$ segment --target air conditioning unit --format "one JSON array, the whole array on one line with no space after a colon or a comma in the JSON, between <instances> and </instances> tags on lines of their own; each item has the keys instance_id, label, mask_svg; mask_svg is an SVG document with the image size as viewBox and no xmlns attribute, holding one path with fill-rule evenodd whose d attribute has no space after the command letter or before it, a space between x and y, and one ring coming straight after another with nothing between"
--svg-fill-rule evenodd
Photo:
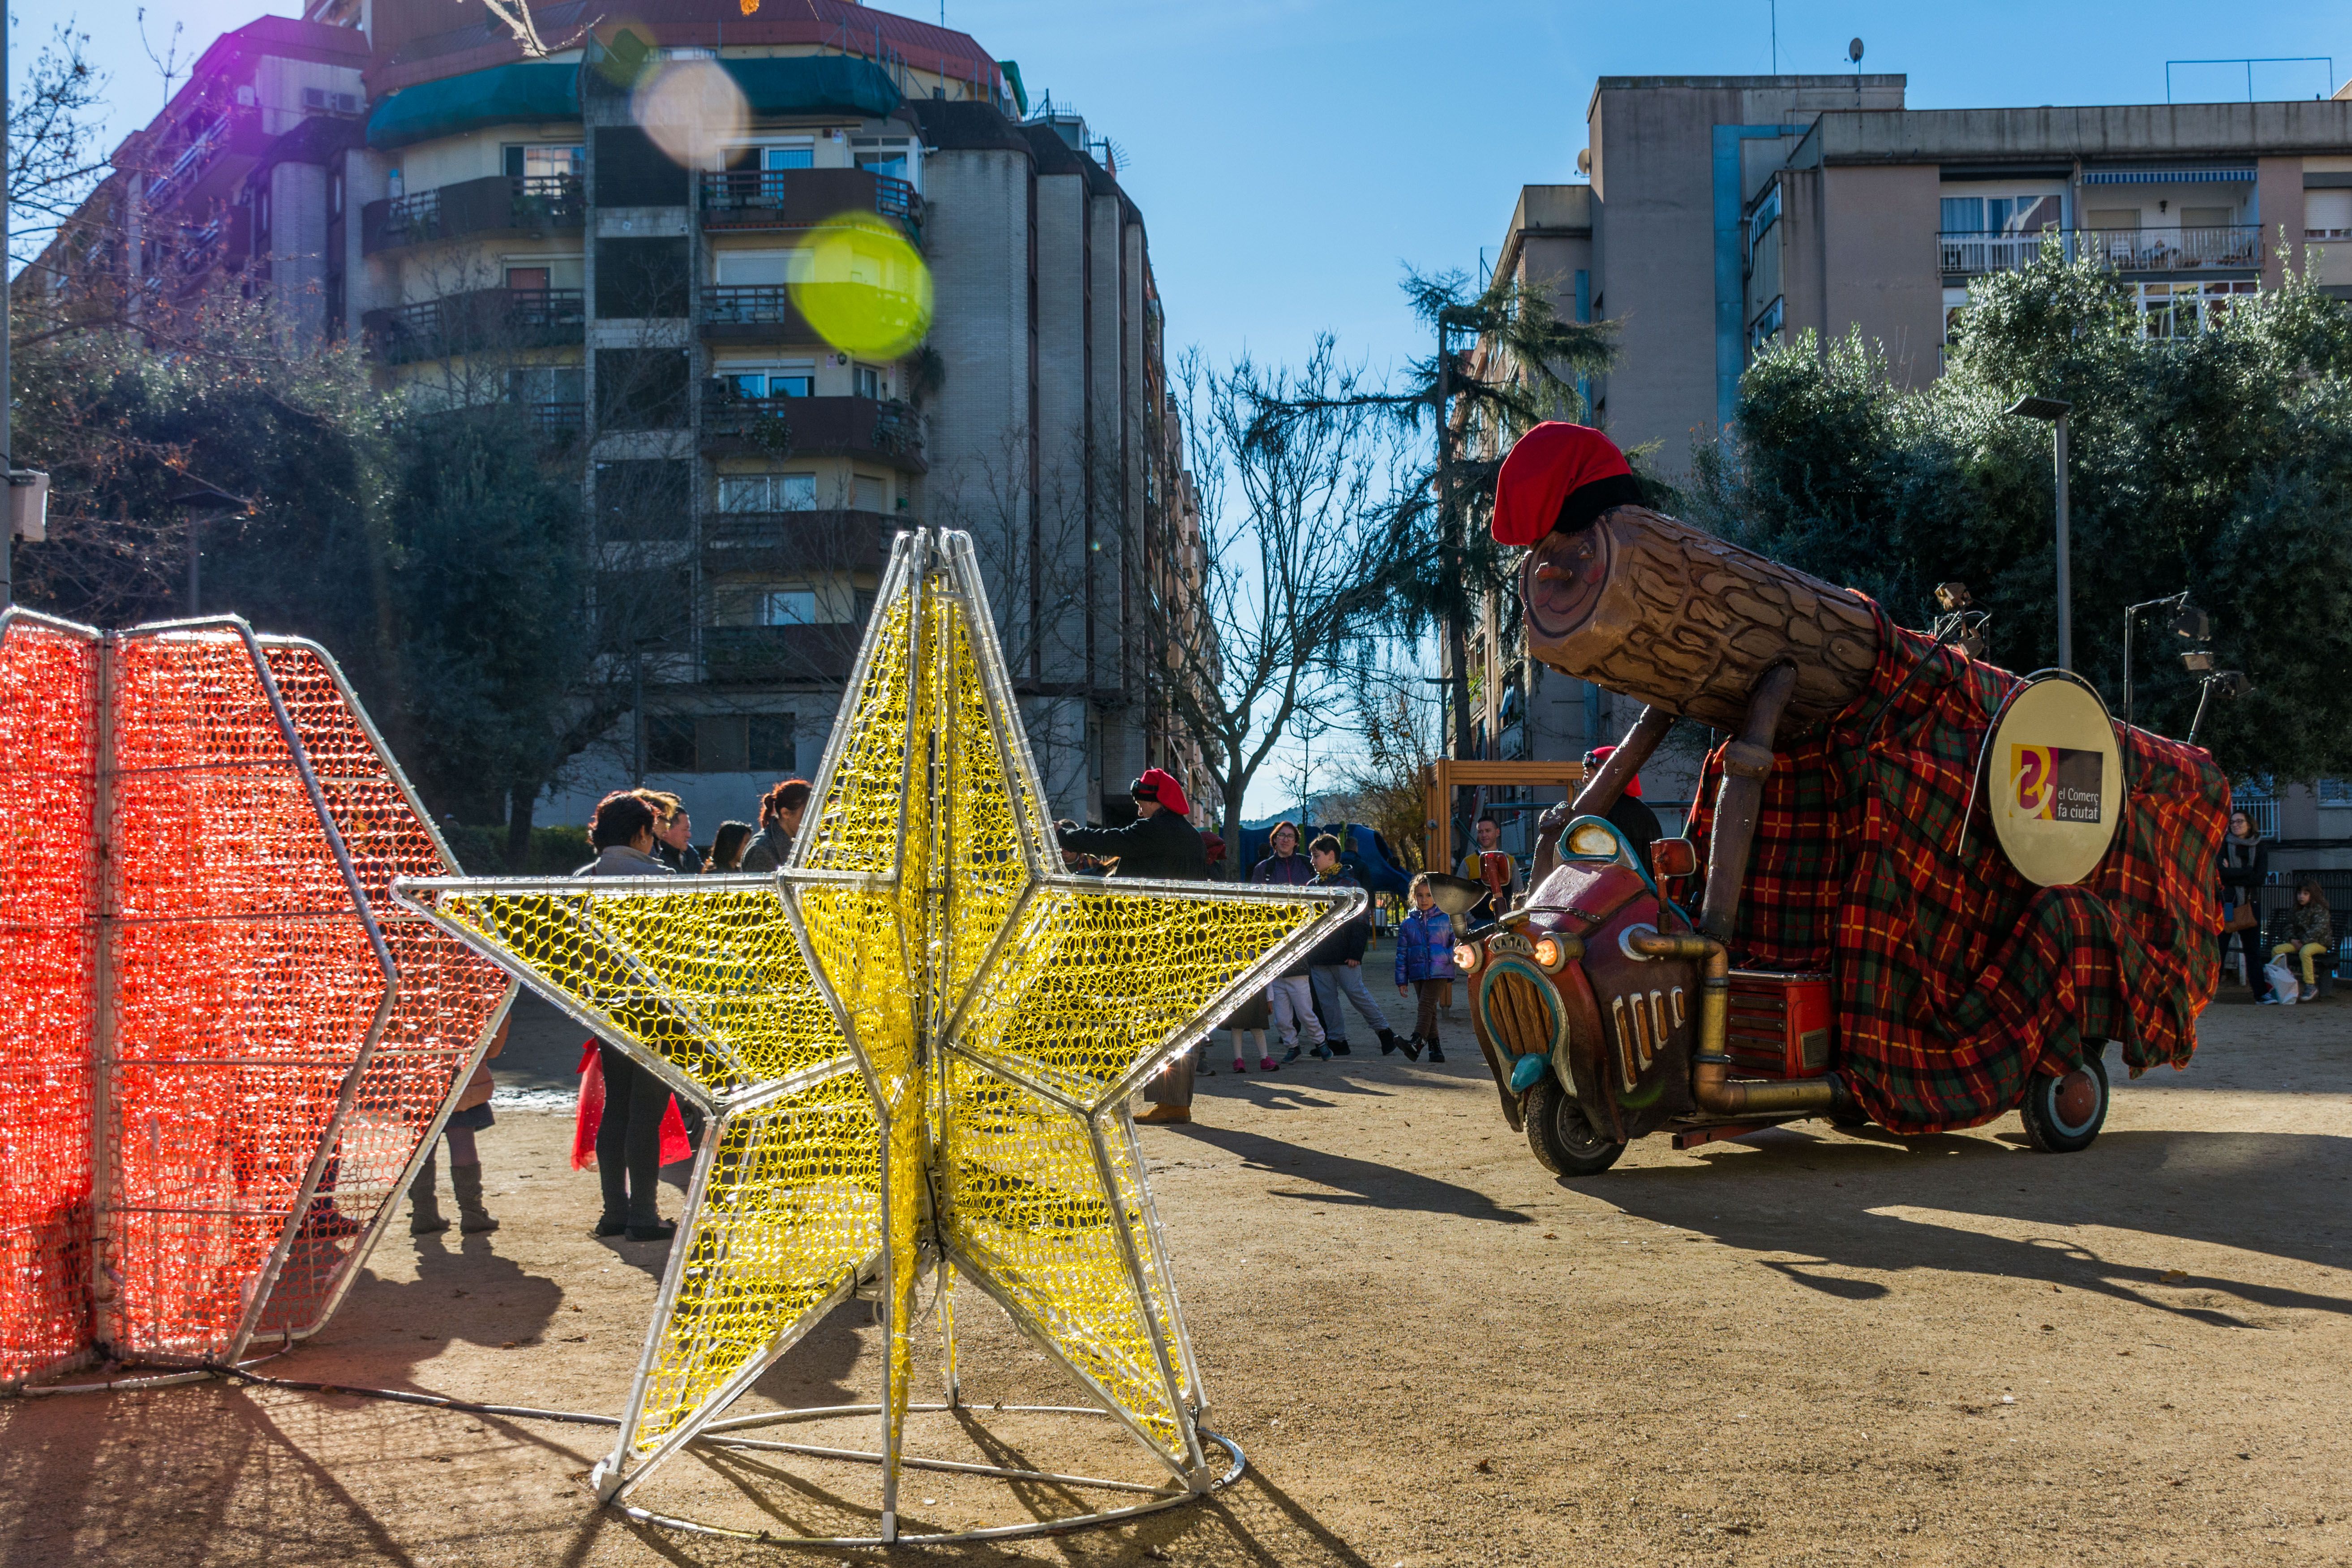
<instances>
[{"instance_id":1,"label":"air conditioning unit","mask_svg":"<svg viewBox=\"0 0 2352 1568\"><path fill-rule=\"evenodd\" d=\"M304 88L301 93L302 107L306 110L324 110L327 107L329 94L324 89L316 88Z\"/></svg>"},{"instance_id":2,"label":"air conditioning unit","mask_svg":"<svg viewBox=\"0 0 2352 1568\"><path fill-rule=\"evenodd\" d=\"M331 91L317 88L305 88L300 95L304 110L355 116L361 112L362 101L358 94Z\"/></svg>"},{"instance_id":3,"label":"air conditioning unit","mask_svg":"<svg viewBox=\"0 0 2352 1568\"><path fill-rule=\"evenodd\" d=\"M355 115L361 112L362 103L359 95L348 93L336 93L331 96L332 106L337 113Z\"/></svg>"}]
</instances>

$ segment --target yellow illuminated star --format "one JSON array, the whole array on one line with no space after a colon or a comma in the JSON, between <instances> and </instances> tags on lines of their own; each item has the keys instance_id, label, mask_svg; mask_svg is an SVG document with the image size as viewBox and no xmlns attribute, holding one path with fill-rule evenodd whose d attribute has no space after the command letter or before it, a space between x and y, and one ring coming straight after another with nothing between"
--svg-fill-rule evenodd
<instances>
[{"instance_id":1,"label":"yellow illuminated star","mask_svg":"<svg viewBox=\"0 0 2352 1568\"><path fill-rule=\"evenodd\" d=\"M899 536L791 859L776 875L605 880L440 879L403 884L403 895L710 1113L680 1226L614 1453L597 1472L601 1495L618 1500L696 1436L833 1306L856 1294L881 1300L888 1331L882 1414L882 1540L897 1539L897 1481L911 1371L910 1321L919 1275L941 1259L994 1299L1192 1490L1211 1474L1194 1423L1203 1402L1125 1104L1145 1078L1205 1037L1236 1004L1362 906L1363 894L1070 877L1064 873L966 535L926 530Z\"/></svg>"}]
</instances>

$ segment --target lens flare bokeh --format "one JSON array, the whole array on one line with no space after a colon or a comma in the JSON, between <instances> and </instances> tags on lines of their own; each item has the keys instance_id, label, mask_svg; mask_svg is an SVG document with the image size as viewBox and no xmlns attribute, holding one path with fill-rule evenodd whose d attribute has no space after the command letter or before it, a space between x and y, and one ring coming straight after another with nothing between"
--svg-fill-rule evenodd
<instances>
[{"instance_id":1,"label":"lens flare bokeh","mask_svg":"<svg viewBox=\"0 0 2352 1568\"><path fill-rule=\"evenodd\" d=\"M793 303L814 330L835 349L871 359L894 359L912 350L927 334L933 310L933 281L921 256L899 230L872 214L852 212L836 216L815 227L801 244L804 258L790 286Z\"/></svg>"},{"instance_id":2,"label":"lens flare bokeh","mask_svg":"<svg viewBox=\"0 0 2352 1568\"><path fill-rule=\"evenodd\" d=\"M735 81L717 61L707 58L656 61L637 80L632 98L632 115L655 143L674 161L690 169L712 167L720 148L745 136L750 120L748 102Z\"/></svg>"}]
</instances>

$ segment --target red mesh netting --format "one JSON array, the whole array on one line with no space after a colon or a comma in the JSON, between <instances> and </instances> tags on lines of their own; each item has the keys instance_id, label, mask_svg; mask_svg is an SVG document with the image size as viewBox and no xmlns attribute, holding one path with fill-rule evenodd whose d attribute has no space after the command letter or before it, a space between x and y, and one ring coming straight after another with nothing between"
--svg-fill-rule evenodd
<instances>
[{"instance_id":1,"label":"red mesh netting","mask_svg":"<svg viewBox=\"0 0 2352 1568\"><path fill-rule=\"evenodd\" d=\"M336 1181L313 1203L312 1222L299 1235L258 1324L262 1333L306 1333L317 1326L363 1250L356 1240L324 1234L339 1227L318 1222L331 1203L342 1215L369 1218L397 1199L409 1163L510 987L503 973L393 900L391 879L453 874L322 656L306 645L271 643L265 655L395 963L399 978L393 1011L363 1072L336 1151Z\"/></svg>"},{"instance_id":2,"label":"red mesh netting","mask_svg":"<svg viewBox=\"0 0 2352 1568\"><path fill-rule=\"evenodd\" d=\"M306 644L271 643L265 655L401 979L393 989L243 637L232 629L132 637L110 645L107 701L100 703L99 644L19 617L0 644L0 821L16 841L0 879L6 1033L0 1080L0 1380L64 1366L99 1342L126 1360L234 1355L253 1331L307 1333L330 1311L509 988L503 975L391 901L393 876L446 874L447 866L324 657ZM103 771L94 738L101 710L110 714Z\"/></svg>"},{"instance_id":3,"label":"red mesh netting","mask_svg":"<svg viewBox=\"0 0 2352 1568\"><path fill-rule=\"evenodd\" d=\"M0 633L0 827L8 846L0 866L0 1382L72 1365L89 1346L89 1246L95 940L93 870L97 642L17 617Z\"/></svg>"}]
</instances>

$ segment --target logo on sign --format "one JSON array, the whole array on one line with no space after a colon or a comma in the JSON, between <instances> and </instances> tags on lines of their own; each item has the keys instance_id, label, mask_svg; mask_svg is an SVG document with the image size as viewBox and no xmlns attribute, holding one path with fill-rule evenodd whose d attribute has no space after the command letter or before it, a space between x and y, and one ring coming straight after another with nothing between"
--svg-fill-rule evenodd
<instances>
[{"instance_id":1,"label":"logo on sign","mask_svg":"<svg viewBox=\"0 0 2352 1568\"><path fill-rule=\"evenodd\" d=\"M2012 745L2012 781L2017 808L2027 816L2053 821L2095 824L2103 820L2103 756L2099 752L2051 746Z\"/></svg>"}]
</instances>

